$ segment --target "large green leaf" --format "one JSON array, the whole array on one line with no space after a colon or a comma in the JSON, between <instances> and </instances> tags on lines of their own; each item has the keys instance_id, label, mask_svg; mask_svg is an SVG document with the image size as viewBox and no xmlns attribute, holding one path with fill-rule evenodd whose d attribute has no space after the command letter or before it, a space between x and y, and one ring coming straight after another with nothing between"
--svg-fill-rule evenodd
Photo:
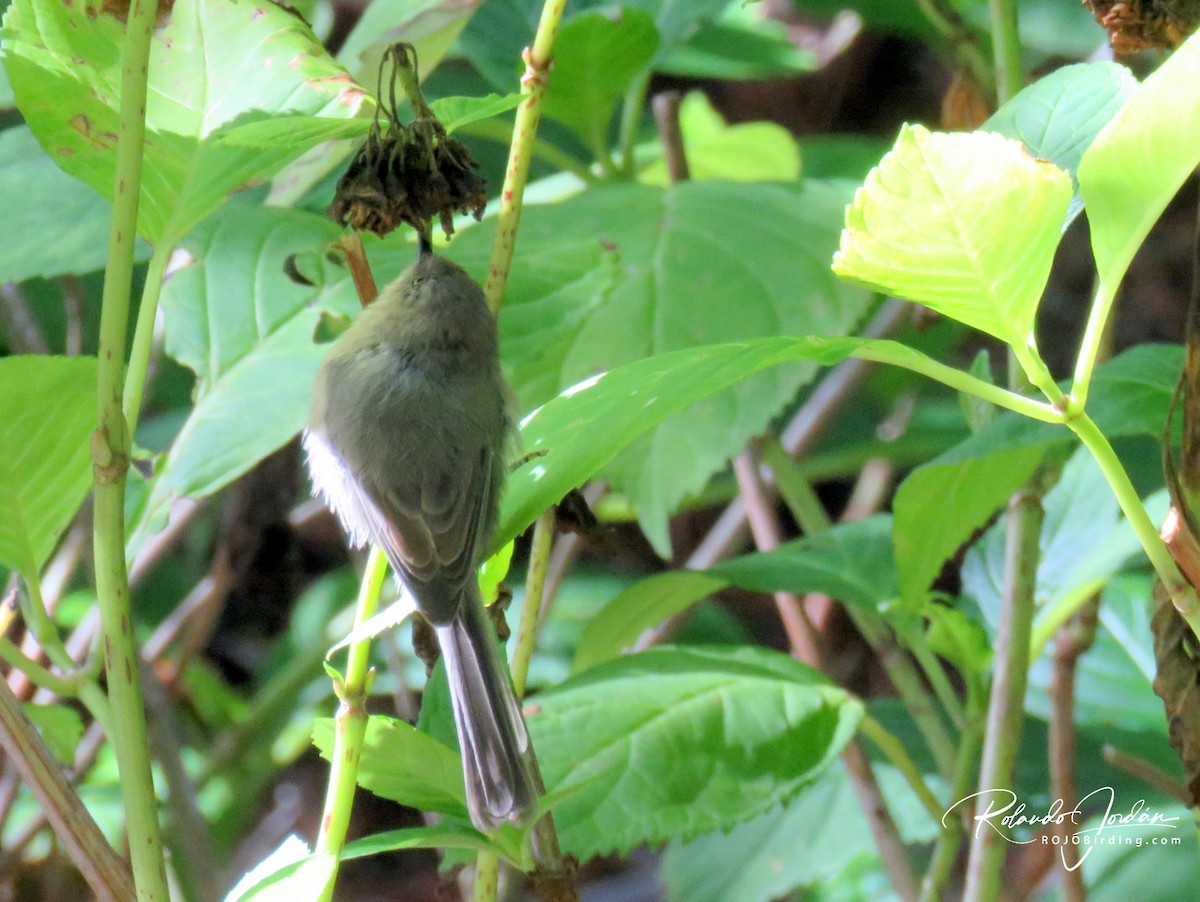
<instances>
[{"instance_id":1,"label":"large green leaf","mask_svg":"<svg viewBox=\"0 0 1200 902\"><path fill-rule=\"evenodd\" d=\"M1087 207L1092 246L1100 279L1113 292L1153 224L1200 161L1200 35L1193 35L1157 70L1144 81L1098 135L1081 160L1078 173L1081 192Z\"/></svg>"},{"instance_id":2,"label":"large green leaf","mask_svg":"<svg viewBox=\"0 0 1200 902\"><path fill-rule=\"evenodd\" d=\"M612 850L625 851L643 842L654 845L731 826L774 807L810 783L833 760L853 734L863 710L860 703L816 672L779 653L749 648L660 648L607 662L541 694L528 720L549 792L566 792L554 813L564 850L583 859Z\"/></svg>"},{"instance_id":3,"label":"large green leaf","mask_svg":"<svg viewBox=\"0 0 1200 902\"><path fill-rule=\"evenodd\" d=\"M586 622L572 667L576 671L581 671L617 656L646 630L727 586L728 581L704 572L682 570L659 573L638 581L621 592Z\"/></svg>"},{"instance_id":4,"label":"large green leaf","mask_svg":"<svg viewBox=\"0 0 1200 902\"><path fill-rule=\"evenodd\" d=\"M618 9L615 13L589 12L573 17L561 27L554 46L554 62L543 104L544 114L572 128L599 157L607 152L608 129L618 102L628 90L631 83L648 65L658 47L658 35L652 17L639 9Z\"/></svg>"},{"instance_id":5,"label":"large green leaf","mask_svg":"<svg viewBox=\"0 0 1200 902\"><path fill-rule=\"evenodd\" d=\"M785 591L794 593L821 592L854 606L873 609L896 596L897 577L890 546L891 517L880 515L860 520L836 525L824 531L783 544L771 551L738 557L714 566L705 572L723 577L734 585L761 592Z\"/></svg>"},{"instance_id":6,"label":"large green leaf","mask_svg":"<svg viewBox=\"0 0 1200 902\"><path fill-rule=\"evenodd\" d=\"M527 417L521 427L526 450L544 452L545 459L533 459L511 476L502 503L496 547L520 534L539 514L602 469L613 457L674 413L760 371L792 360L831 366L848 356L857 356L935 376L955 388L963 388L967 375L937 362L916 350L892 340L810 337L766 338L730 344L710 345L659 355L622 366L572 387ZM1035 443L1047 440L1038 432Z\"/></svg>"},{"instance_id":7,"label":"large green leaf","mask_svg":"<svg viewBox=\"0 0 1200 902\"><path fill-rule=\"evenodd\" d=\"M777 339L709 346L663 354L617 368L573 387L534 412L522 424L522 440L527 451L545 451L546 459L534 459L511 474L501 505L500 522L495 547L519 535L545 510L600 471L614 456L673 414L761 370L788 361L819 359L826 363L838 362L851 349L816 339Z\"/></svg>"},{"instance_id":8,"label":"large green leaf","mask_svg":"<svg viewBox=\"0 0 1200 902\"><path fill-rule=\"evenodd\" d=\"M839 763L826 770L817 780L789 802L730 830L707 834L687 843L672 843L663 855L661 874L671 902L765 902L786 896L796 887L817 884L844 872L855 859L876 859L878 852L858 797L844 767ZM887 804L905 842L925 842L936 836L938 827L923 810L896 770L878 761L873 769Z\"/></svg>"},{"instance_id":9,"label":"large green leaf","mask_svg":"<svg viewBox=\"0 0 1200 902\"><path fill-rule=\"evenodd\" d=\"M1138 83L1126 67L1111 62L1094 62L1063 67L1030 85L1001 107L982 127L1022 141L1034 157L1048 160L1076 177L1080 159L1101 129L1125 102ZM1068 223L1084 208L1082 198L1076 190L1068 212Z\"/></svg>"},{"instance_id":10,"label":"large green leaf","mask_svg":"<svg viewBox=\"0 0 1200 902\"><path fill-rule=\"evenodd\" d=\"M32 578L37 574L78 508L91 483L90 437L96 423L96 359L41 356L12 356L0 360L0 564Z\"/></svg>"},{"instance_id":11,"label":"large green leaf","mask_svg":"<svg viewBox=\"0 0 1200 902\"><path fill-rule=\"evenodd\" d=\"M526 410L605 370L652 355L705 344L788 334L843 335L852 330L869 303L869 294L838 282L828 270L846 196L843 187L810 181L801 186L707 182L681 184L666 191L634 184L595 189L558 204L527 209L500 319L502 347L518 397ZM665 519L686 495L695 492L817 372L813 365L773 371L699 405L657 431L605 471L631 497L642 523L662 551L667 549ZM492 230L476 227L463 234L449 252L479 275L487 270Z\"/></svg>"},{"instance_id":12,"label":"large green leaf","mask_svg":"<svg viewBox=\"0 0 1200 902\"><path fill-rule=\"evenodd\" d=\"M313 379L325 349L313 343L319 289L294 282L283 270L289 256L299 254L314 266L326 266L320 254L340 230L325 218L299 212L237 203L208 221L183 242L191 261L165 283L162 300L168 353L197 373L196 403L158 470L148 502L139 521L139 530L154 527L176 497L203 497L224 486L293 437L304 423L311 398ZM347 291L326 291L320 302L348 314L358 309ZM328 280L338 288L345 280Z\"/></svg>"},{"instance_id":13,"label":"large green leaf","mask_svg":"<svg viewBox=\"0 0 1200 902\"><path fill-rule=\"evenodd\" d=\"M467 814L461 758L457 752L409 724L394 718L376 716L369 719L356 781L371 792L417 809L465 818ZM322 717L314 723L313 740L323 757L330 761L334 747L334 724L332 719Z\"/></svg>"},{"instance_id":14,"label":"large green leaf","mask_svg":"<svg viewBox=\"0 0 1200 902\"><path fill-rule=\"evenodd\" d=\"M816 535L783 544L773 551L746 555L721 563L705 571L671 571L654 575L630 585L590 619L582 634L574 663L575 670L581 670L616 656L645 630L730 584L756 591L822 592L849 604L872 608L896 596L896 570L891 561L891 518L880 516L836 526Z\"/></svg>"},{"instance_id":15,"label":"large green leaf","mask_svg":"<svg viewBox=\"0 0 1200 902\"><path fill-rule=\"evenodd\" d=\"M944 565L970 537L994 515L1032 474L1046 453L1044 447L1036 445L997 451L985 457L969 457L955 461L939 460L915 469L901 484L893 501L895 558L899 568L901 596L906 605L913 610L920 609L927 590Z\"/></svg>"},{"instance_id":16,"label":"large green leaf","mask_svg":"<svg viewBox=\"0 0 1200 902\"><path fill-rule=\"evenodd\" d=\"M986 132L946 134L930 132L920 126L904 126L894 148L870 174L846 213L846 226L833 268L841 276L873 284L888 292L923 303L936 311L1006 341L1021 356L1034 346L1034 319L1071 198L1071 178L1054 164L1034 159L1019 142Z\"/></svg>"},{"instance_id":17,"label":"large green leaf","mask_svg":"<svg viewBox=\"0 0 1200 902\"><path fill-rule=\"evenodd\" d=\"M235 190L265 178L312 145L301 135L262 148L220 144L220 134L234 125L282 114L344 118L355 115L365 95L324 51L302 19L274 3L256 4L223 0L177 0L166 24L155 33L150 59L143 177L138 233L152 242L174 243ZM90 17L84 5L16 0L3 21L5 62L20 109L40 142L63 169L110 197L114 181L123 25L108 13Z\"/></svg>"},{"instance_id":18,"label":"large green leaf","mask_svg":"<svg viewBox=\"0 0 1200 902\"><path fill-rule=\"evenodd\" d=\"M39 146L28 128L19 126L0 131L0 196L11 199L5 210L5 239L0 252L0 281L20 282L35 276L47 278L65 274L82 274L102 269L105 263L111 206L104 198L64 174Z\"/></svg>"}]
</instances>

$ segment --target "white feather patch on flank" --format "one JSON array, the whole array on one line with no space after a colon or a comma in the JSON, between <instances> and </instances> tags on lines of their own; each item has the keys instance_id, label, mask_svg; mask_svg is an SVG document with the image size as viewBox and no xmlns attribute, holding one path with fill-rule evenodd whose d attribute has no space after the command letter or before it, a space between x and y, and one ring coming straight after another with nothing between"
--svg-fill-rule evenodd
<instances>
[{"instance_id":1,"label":"white feather patch on flank","mask_svg":"<svg viewBox=\"0 0 1200 902\"><path fill-rule=\"evenodd\" d=\"M302 440L307 457L307 463L315 492L336 515L354 548L363 548L372 542L368 522L360 500L360 489L355 478L323 434L305 429Z\"/></svg>"}]
</instances>

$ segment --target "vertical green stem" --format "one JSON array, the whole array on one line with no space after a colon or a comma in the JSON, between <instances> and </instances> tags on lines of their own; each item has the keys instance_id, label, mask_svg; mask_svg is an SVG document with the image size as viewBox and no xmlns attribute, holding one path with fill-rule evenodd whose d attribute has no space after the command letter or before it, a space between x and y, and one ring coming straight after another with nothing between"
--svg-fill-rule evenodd
<instances>
[{"instance_id":1,"label":"vertical green stem","mask_svg":"<svg viewBox=\"0 0 1200 902\"><path fill-rule=\"evenodd\" d=\"M372 679L369 663L370 639L364 638L350 644L344 680L339 692L340 703L335 718L335 735L328 786L315 852L333 858L333 869L321 899L327 900L331 898L355 796L357 771L368 720L366 702ZM374 616L387 572L387 558L377 546L371 546L356 604L354 626L356 630Z\"/></svg>"},{"instance_id":2,"label":"vertical green stem","mask_svg":"<svg viewBox=\"0 0 1200 902\"><path fill-rule=\"evenodd\" d=\"M94 500L94 549L96 578L108 688L112 709L111 738L119 767L133 874L139 902L167 902L168 896L162 853L162 840L151 770L125 557L124 491L130 451L130 436L123 408L126 341L144 145L147 78L152 33L157 9L154 0L134 0L130 7L123 50L119 133L113 201L113 214L105 273L99 341L98 424L92 443L95 485Z\"/></svg>"},{"instance_id":3,"label":"vertical green stem","mask_svg":"<svg viewBox=\"0 0 1200 902\"><path fill-rule=\"evenodd\" d=\"M535 645L538 625L540 620L546 578L554 532L555 510L552 508L542 514L535 523L530 552L530 558L525 589L525 600L510 667L515 691L519 699L524 696L529 666Z\"/></svg>"},{"instance_id":4,"label":"vertical green stem","mask_svg":"<svg viewBox=\"0 0 1200 902\"><path fill-rule=\"evenodd\" d=\"M632 178L635 164L634 151L648 87L650 74L647 72L636 77L623 98L619 131L620 155L619 167L621 174L628 178Z\"/></svg>"},{"instance_id":5,"label":"vertical green stem","mask_svg":"<svg viewBox=\"0 0 1200 902\"><path fill-rule=\"evenodd\" d=\"M936 902L943 898L943 889L949 878L964 836L963 822L956 817L943 824L943 831L936 841L930 863L921 887L920 902ZM952 801L964 798L968 794L982 735L981 729L974 721L979 712L973 708L969 714L972 722L961 736L957 759L949 797Z\"/></svg>"},{"instance_id":6,"label":"vertical green stem","mask_svg":"<svg viewBox=\"0 0 1200 902\"><path fill-rule=\"evenodd\" d=\"M1043 511L1038 496L1029 490L1014 495L1009 504L1006 521L1006 543L1001 618L996 644L997 654L989 703L979 785L980 791L1011 787L1013 770L1019 746L1029 663L1030 637ZM1006 844L994 830L980 829L973 833L968 862L964 902L989 902L997 898L1001 868Z\"/></svg>"},{"instance_id":7,"label":"vertical green stem","mask_svg":"<svg viewBox=\"0 0 1200 902\"><path fill-rule=\"evenodd\" d=\"M489 307L494 313L498 311L502 299L515 244L525 188L551 63L551 52L567 0L546 0L532 45L523 53L526 70L521 79L522 92L527 97L517 109L514 130L497 219L497 225L487 277L484 288Z\"/></svg>"},{"instance_id":8,"label":"vertical green stem","mask_svg":"<svg viewBox=\"0 0 1200 902\"><path fill-rule=\"evenodd\" d=\"M989 7L992 31L997 93L997 101L1002 104L1019 92L1023 84L1023 74L1018 23L1017 0L989 0Z\"/></svg>"},{"instance_id":9,"label":"vertical green stem","mask_svg":"<svg viewBox=\"0 0 1200 902\"><path fill-rule=\"evenodd\" d=\"M1081 414L1085 408L1094 369L1104 350L1106 329L1120 284L1108 285L1101 278L1098 282L1096 293L1092 302L1077 358L1069 400L1066 413L1071 416Z\"/></svg>"},{"instance_id":10,"label":"vertical green stem","mask_svg":"<svg viewBox=\"0 0 1200 902\"><path fill-rule=\"evenodd\" d=\"M140 412L154 334L154 328L166 265L171 255L172 246L161 241L154 249L148 268L139 307L134 336L130 350L128 370L126 377L123 403L131 441L135 433Z\"/></svg>"}]
</instances>

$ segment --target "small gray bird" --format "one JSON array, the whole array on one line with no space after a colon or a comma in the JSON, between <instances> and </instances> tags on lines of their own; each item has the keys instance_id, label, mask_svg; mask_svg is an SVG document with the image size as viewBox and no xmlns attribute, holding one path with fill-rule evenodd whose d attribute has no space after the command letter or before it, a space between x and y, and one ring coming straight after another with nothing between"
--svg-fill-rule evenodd
<instances>
[{"instance_id":1,"label":"small gray bird","mask_svg":"<svg viewBox=\"0 0 1200 902\"><path fill-rule=\"evenodd\" d=\"M445 665L462 756L469 812L476 828L489 832L504 823L526 823L536 808L539 786L525 725L480 594L475 572L494 528L513 427L499 363L497 328L479 285L454 262L427 253L382 292L335 342L320 368L304 443L314 487L336 513L354 547L377 544L436 632Z\"/></svg>"}]
</instances>

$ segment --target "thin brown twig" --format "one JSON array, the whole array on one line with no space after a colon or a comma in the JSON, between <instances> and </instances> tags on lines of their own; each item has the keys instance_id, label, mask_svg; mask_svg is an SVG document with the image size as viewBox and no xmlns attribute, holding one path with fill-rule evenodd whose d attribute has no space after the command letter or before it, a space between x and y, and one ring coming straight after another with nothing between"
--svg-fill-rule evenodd
<instances>
[{"instance_id":1,"label":"thin brown twig","mask_svg":"<svg viewBox=\"0 0 1200 902\"><path fill-rule=\"evenodd\" d=\"M67 356L77 356L83 353L85 327L85 293L81 281L75 275L65 275L58 279L63 292L63 305L66 324L64 344L64 351Z\"/></svg>"},{"instance_id":2,"label":"thin brown twig","mask_svg":"<svg viewBox=\"0 0 1200 902\"><path fill-rule=\"evenodd\" d=\"M1183 782L1141 758L1122 751L1111 745L1105 745L1101 751L1105 761L1133 776L1150 786L1170 796L1186 806L1192 807L1193 801L1190 791Z\"/></svg>"},{"instance_id":3,"label":"thin brown twig","mask_svg":"<svg viewBox=\"0 0 1200 902\"><path fill-rule=\"evenodd\" d=\"M98 897L105 902L127 902L136 896L129 868L113 850L69 783L38 733L25 715L18 700L6 683L0 680L0 745L9 761L37 801L40 810L52 827L75 865Z\"/></svg>"},{"instance_id":4,"label":"thin brown twig","mask_svg":"<svg viewBox=\"0 0 1200 902\"><path fill-rule=\"evenodd\" d=\"M918 883L898 828L887 807L869 761L857 739L852 739L842 752L842 758L880 854L881 860L896 892L906 902L915 902L919 893Z\"/></svg>"},{"instance_id":5,"label":"thin brown twig","mask_svg":"<svg viewBox=\"0 0 1200 902\"><path fill-rule=\"evenodd\" d=\"M33 316L26 300L18 285L13 282L3 282L0 286L0 322L6 331L11 350L20 354L48 354L49 349L36 320Z\"/></svg>"},{"instance_id":6,"label":"thin brown twig","mask_svg":"<svg viewBox=\"0 0 1200 902\"><path fill-rule=\"evenodd\" d=\"M759 468L752 450L748 449L733 460L733 468L741 496L745 503L751 531L758 551L772 551L782 543L782 531L773 504L769 501L760 477ZM819 669L821 661L817 637L805 611L800 597L793 592L774 592L776 606L793 655L802 662Z\"/></svg>"},{"instance_id":7,"label":"thin brown twig","mask_svg":"<svg viewBox=\"0 0 1200 902\"><path fill-rule=\"evenodd\" d=\"M691 178L679 118L679 114L682 96L679 91L668 91L654 95L651 104L662 146L669 179L672 183L686 181Z\"/></svg>"},{"instance_id":8,"label":"thin brown twig","mask_svg":"<svg viewBox=\"0 0 1200 902\"><path fill-rule=\"evenodd\" d=\"M1053 673L1050 692L1053 709L1050 726L1048 747L1052 796L1062 801L1062 810L1069 811L1075 809L1078 798L1075 776L1076 741L1075 720L1075 685L1078 659L1094 642L1100 599L1094 598L1080 609L1057 633L1053 658ZM1053 827L1060 840L1063 897L1066 902L1084 902L1087 893L1079 863L1079 848L1073 841L1073 824L1065 819Z\"/></svg>"}]
</instances>

